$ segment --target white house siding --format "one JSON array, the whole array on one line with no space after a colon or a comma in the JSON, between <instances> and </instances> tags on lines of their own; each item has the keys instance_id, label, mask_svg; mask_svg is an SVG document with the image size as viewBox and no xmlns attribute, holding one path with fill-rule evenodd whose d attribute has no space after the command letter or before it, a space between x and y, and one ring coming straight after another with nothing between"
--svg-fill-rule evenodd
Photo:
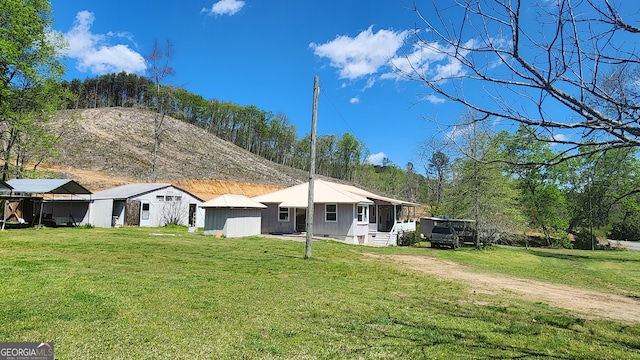
<instances>
[{"instance_id":1,"label":"white house siding","mask_svg":"<svg viewBox=\"0 0 640 360\"><path fill-rule=\"evenodd\" d=\"M259 235L261 231L261 209L241 209L219 208L205 208L204 235L216 235L220 234L226 237L231 238Z\"/></svg>"},{"instance_id":2,"label":"white house siding","mask_svg":"<svg viewBox=\"0 0 640 360\"><path fill-rule=\"evenodd\" d=\"M197 207L202 202L189 194L172 187L168 187L131 197L127 200L140 201L141 205L140 210L140 226L158 227L166 225L166 219L168 214L178 210L177 216L181 225L189 226L189 204L196 204L196 226L204 227L204 209ZM125 205L126 201L123 199L99 199L93 201L90 211L93 225L99 227L112 227L112 218L116 216L115 225L123 225L125 218ZM149 208L148 219L143 219L142 214L142 207L145 203L149 204ZM181 201L166 201L166 196L181 196ZM162 197L162 202L157 198Z\"/></svg>"},{"instance_id":3,"label":"white house siding","mask_svg":"<svg viewBox=\"0 0 640 360\"><path fill-rule=\"evenodd\" d=\"M185 226L189 224L188 214L189 212L189 204L199 204L200 201L188 194L170 187L171 188L161 189L145 194L130 198L130 199L140 201L142 204L149 203L149 216L148 220L144 220L141 215L140 220L140 226L145 226L156 227L166 225L166 219L176 212L180 224ZM181 196L181 201L166 201L167 196ZM162 196L165 200L159 201L157 196ZM141 204L141 212L143 211Z\"/></svg>"},{"instance_id":4,"label":"white house siding","mask_svg":"<svg viewBox=\"0 0 640 360\"><path fill-rule=\"evenodd\" d=\"M98 227L107 228L112 226L112 217L114 202L112 199L103 199L101 200L93 200L91 204L89 212L90 218L90 223L94 226Z\"/></svg>"}]
</instances>

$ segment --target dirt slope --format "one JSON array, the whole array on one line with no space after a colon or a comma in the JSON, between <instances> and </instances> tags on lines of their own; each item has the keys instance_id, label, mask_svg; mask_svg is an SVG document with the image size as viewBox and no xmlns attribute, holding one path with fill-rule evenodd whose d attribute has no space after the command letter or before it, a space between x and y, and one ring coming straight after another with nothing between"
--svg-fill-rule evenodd
<instances>
[{"instance_id":1,"label":"dirt slope","mask_svg":"<svg viewBox=\"0 0 640 360\"><path fill-rule=\"evenodd\" d=\"M44 164L39 168L55 170L62 176L73 178L94 191L132 182L147 182L151 179L154 112L130 108L102 108L59 112L59 121L51 130L63 133L62 142L57 148L61 156L50 164ZM200 128L165 116L158 157L158 181L173 183L197 194L206 199L230 191L252 196L306 181L308 175L304 172L268 161L230 143L220 139Z\"/></svg>"}]
</instances>

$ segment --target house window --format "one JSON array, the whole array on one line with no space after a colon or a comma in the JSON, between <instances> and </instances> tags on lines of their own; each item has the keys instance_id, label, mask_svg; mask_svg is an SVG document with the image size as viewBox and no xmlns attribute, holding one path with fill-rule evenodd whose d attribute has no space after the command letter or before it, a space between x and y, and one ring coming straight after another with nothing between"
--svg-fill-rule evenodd
<instances>
[{"instance_id":1,"label":"house window","mask_svg":"<svg viewBox=\"0 0 640 360\"><path fill-rule=\"evenodd\" d=\"M142 206L141 219L144 220L149 220L149 216L150 204L148 203L143 203Z\"/></svg>"},{"instance_id":2,"label":"house window","mask_svg":"<svg viewBox=\"0 0 640 360\"><path fill-rule=\"evenodd\" d=\"M157 195L156 197L156 201L159 202L163 202L164 200L164 196L162 195Z\"/></svg>"},{"instance_id":3,"label":"house window","mask_svg":"<svg viewBox=\"0 0 640 360\"><path fill-rule=\"evenodd\" d=\"M360 205L357 208L357 222L360 223L364 223L368 222L368 218L367 214L368 206L364 206Z\"/></svg>"},{"instance_id":4,"label":"house window","mask_svg":"<svg viewBox=\"0 0 640 360\"><path fill-rule=\"evenodd\" d=\"M337 222L337 205L335 204L325 204L325 221L328 222Z\"/></svg>"},{"instance_id":5,"label":"house window","mask_svg":"<svg viewBox=\"0 0 640 360\"><path fill-rule=\"evenodd\" d=\"M279 207L279 212L278 219L279 221L288 222L289 220L289 208L285 208Z\"/></svg>"},{"instance_id":6,"label":"house window","mask_svg":"<svg viewBox=\"0 0 640 360\"><path fill-rule=\"evenodd\" d=\"M371 205L370 207L369 205L369 223L373 224L376 223L376 207L375 205Z\"/></svg>"}]
</instances>

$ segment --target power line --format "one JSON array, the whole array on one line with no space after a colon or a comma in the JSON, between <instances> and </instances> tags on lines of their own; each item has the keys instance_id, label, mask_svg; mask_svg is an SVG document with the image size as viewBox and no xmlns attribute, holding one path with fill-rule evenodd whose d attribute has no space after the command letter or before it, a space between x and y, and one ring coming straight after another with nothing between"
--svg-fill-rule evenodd
<instances>
[{"instance_id":1,"label":"power line","mask_svg":"<svg viewBox=\"0 0 640 360\"><path fill-rule=\"evenodd\" d=\"M332 106L339 117L344 123L351 132L353 135L361 144L366 145L357 135L353 129L335 105L331 100L326 92L325 92L321 86L320 91L325 97L329 104Z\"/></svg>"}]
</instances>

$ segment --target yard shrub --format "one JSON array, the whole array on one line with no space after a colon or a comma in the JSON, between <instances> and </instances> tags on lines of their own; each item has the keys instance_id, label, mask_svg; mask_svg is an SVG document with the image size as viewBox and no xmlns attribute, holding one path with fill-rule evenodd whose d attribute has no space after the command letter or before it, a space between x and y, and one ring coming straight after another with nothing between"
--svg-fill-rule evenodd
<instances>
[{"instance_id":1,"label":"yard shrub","mask_svg":"<svg viewBox=\"0 0 640 360\"><path fill-rule=\"evenodd\" d=\"M415 245L421 242L420 232L418 231L407 231L400 233L398 237L398 245L401 246L410 246Z\"/></svg>"}]
</instances>

